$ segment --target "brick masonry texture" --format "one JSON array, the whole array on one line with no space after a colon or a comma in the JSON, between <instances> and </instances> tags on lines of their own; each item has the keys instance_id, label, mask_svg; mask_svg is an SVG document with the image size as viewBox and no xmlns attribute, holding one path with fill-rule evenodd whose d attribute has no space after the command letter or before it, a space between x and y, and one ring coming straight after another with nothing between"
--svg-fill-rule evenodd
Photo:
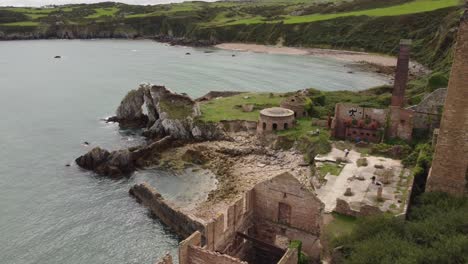
<instances>
[{"instance_id":1,"label":"brick masonry texture","mask_svg":"<svg viewBox=\"0 0 468 264\"><path fill-rule=\"evenodd\" d=\"M393 106L400 107L404 107L405 103L404 97L408 79L409 69L410 53L411 45L411 41L407 40L401 40L400 45L399 57L398 58L395 78L391 104Z\"/></svg>"},{"instance_id":2,"label":"brick masonry texture","mask_svg":"<svg viewBox=\"0 0 468 264\"><path fill-rule=\"evenodd\" d=\"M465 13L460 24L458 34L457 45L455 50L447 95L432 166L426 187L426 191L440 191L459 196L467 195L468 153L468 52L468 9Z\"/></svg>"}]
</instances>

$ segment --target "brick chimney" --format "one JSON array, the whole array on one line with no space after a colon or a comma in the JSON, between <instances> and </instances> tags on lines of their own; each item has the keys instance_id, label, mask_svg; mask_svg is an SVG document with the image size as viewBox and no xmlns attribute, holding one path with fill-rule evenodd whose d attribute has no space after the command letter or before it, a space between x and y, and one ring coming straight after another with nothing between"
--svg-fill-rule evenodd
<instances>
[{"instance_id":1,"label":"brick chimney","mask_svg":"<svg viewBox=\"0 0 468 264\"><path fill-rule=\"evenodd\" d=\"M440 191L459 196L468 195L468 106L467 102L468 96L468 4L466 9L459 26L457 43L454 52L454 58L452 66L447 95L437 141L431 170L427 182L426 191Z\"/></svg>"},{"instance_id":2,"label":"brick chimney","mask_svg":"<svg viewBox=\"0 0 468 264\"><path fill-rule=\"evenodd\" d=\"M400 42L400 46L399 55L397 63L396 72L394 83L394 87L393 91L392 96L391 106L400 107L401 109L404 105L405 92L407 85L408 78L409 72L410 50L412 41L407 39L402 39Z\"/></svg>"}]
</instances>

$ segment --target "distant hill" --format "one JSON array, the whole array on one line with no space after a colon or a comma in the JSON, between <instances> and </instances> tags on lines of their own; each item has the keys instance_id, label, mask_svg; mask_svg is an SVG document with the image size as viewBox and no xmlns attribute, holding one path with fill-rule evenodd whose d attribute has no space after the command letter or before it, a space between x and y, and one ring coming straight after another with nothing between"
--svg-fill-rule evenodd
<instances>
[{"instance_id":1,"label":"distant hill","mask_svg":"<svg viewBox=\"0 0 468 264\"><path fill-rule=\"evenodd\" d=\"M270 0L203 2L190 2L150 6L127 5L119 3L107 2L96 4L55 6L44 8L20 8L6 7L0 8L0 39L73 38L152 38L158 36L169 38L184 38L190 40L203 40L207 43L222 42L249 42L263 44L283 44L289 46L302 46L352 49L395 54L399 38L410 38L414 40L415 55L419 61L433 68L447 70L451 60L450 52L455 36L461 8L461 0Z\"/></svg>"}]
</instances>

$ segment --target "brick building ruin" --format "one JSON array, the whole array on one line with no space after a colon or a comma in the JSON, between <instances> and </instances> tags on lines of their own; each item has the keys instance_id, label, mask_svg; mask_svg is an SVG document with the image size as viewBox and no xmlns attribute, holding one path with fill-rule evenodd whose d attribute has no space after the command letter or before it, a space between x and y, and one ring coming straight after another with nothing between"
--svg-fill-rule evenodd
<instances>
[{"instance_id":1,"label":"brick building ruin","mask_svg":"<svg viewBox=\"0 0 468 264\"><path fill-rule=\"evenodd\" d=\"M210 221L204 221L193 216L185 214L163 202L161 196L147 184L136 185L131 192L138 200L150 208L155 215L185 239L179 245L179 264L214 264L267 263L296 264L298 259L297 249L288 248L289 242L293 240L300 240L302 244L302 251L315 260L320 260L321 245L319 238L321 233L323 204L314 193L308 190L292 175L288 173L284 173L260 183L250 190L243 194L242 198L238 200ZM170 264L169 257L159 263Z\"/></svg>"},{"instance_id":2,"label":"brick building ruin","mask_svg":"<svg viewBox=\"0 0 468 264\"><path fill-rule=\"evenodd\" d=\"M440 110L444 102L446 93L444 89L439 89L428 95L417 105L405 108L405 92L407 85L409 70L410 40L400 40L400 51L397 64L394 87L392 93L391 105L386 109L367 108L352 104L346 104L340 103L336 105L334 117L332 121L332 137L354 141L379 142L384 138L400 138L408 141L412 139L414 129L427 130L432 130L438 127L440 119Z\"/></svg>"},{"instance_id":3,"label":"brick building ruin","mask_svg":"<svg viewBox=\"0 0 468 264\"><path fill-rule=\"evenodd\" d=\"M271 108L267 108L260 111L259 121L257 126L257 130L259 133L266 132L281 130L286 130L294 126L295 122L294 112L292 110L280 107L273 107Z\"/></svg>"},{"instance_id":4,"label":"brick building ruin","mask_svg":"<svg viewBox=\"0 0 468 264\"><path fill-rule=\"evenodd\" d=\"M307 98L303 96L299 95L296 94L285 99L281 102L280 107L292 110L294 113L294 117L297 118L307 117L308 116L306 106L307 102Z\"/></svg>"},{"instance_id":5,"label":"brick building ruin","mask_svg":"<svg viewBox=\"0 0 468 264\"><path fill-rule=\"evenodd\" d=\"M431 169L428 178L426 188L427 191L440 191L459 196L468 194L468 106L467 102L468 94L468 9L465 9L465 13L462 17L459 28L458 35L449 83L448 92L446 100L440 128Z\"/></svg>"},{"instance_id":6,"label":"brick building ruin","mask_svg":"<svg viewBox=\"0 0 468 264\"><path fill-rule=\"evenodd\" d=\"M245 193L243 198L237 201L222 214L205 226L204 234L205 242L202 241L203 233L197 231L181 243L179 249L179 264L185 264L264 263L297 263L297 252L288 248L289 240L302 240L302 250L314 259L319 259L321 247L319 239L323 207L322 203L315 194L305 189L295 177L288 173L284 173L266 181L260 183L251 190Z\"/></svg>"}]
</instances>

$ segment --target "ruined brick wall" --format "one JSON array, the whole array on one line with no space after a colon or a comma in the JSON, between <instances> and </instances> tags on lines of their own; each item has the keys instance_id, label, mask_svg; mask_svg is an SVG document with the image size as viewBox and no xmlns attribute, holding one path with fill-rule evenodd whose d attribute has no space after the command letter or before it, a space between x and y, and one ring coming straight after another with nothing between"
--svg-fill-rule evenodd
<instances>
[{"instance_id":1,"label":"ruined brick wall","mask_svg":"<svg viewBox=\"0 0 468 264\"><path fill-rule=\"evenodd\" d=\"M254 207L255 235L258 239L271 244L275 244L276 240L276 235L281 235L293 240L301 240L303 243L303 250L310 255L318 255L317 249L319 241L321 222L321 215L323 211L323 204L314 194L307 190L289 173L284 173L274 178L261 183L254 187Z\"/></svg>"},{"instance_id":2,"label":"ruined brick wall","mask_svg":"<svg viewBox=\"0 0 468 264\"><path fill-rule=\"evenodd\" d=\"M414 111L397 107L392 106L390 107L389 120L390 120L389 125L387 129L387 136L390 138L399 138L407 140L412 140L413 125Z\"/></svg>"},{"instance_id":3,"label":"ruined brick wall","mask_svg":"<svg viewBox=\"0 0 468 264\"><path fill-rule=\"evenodd\" d=\"M190 253L189 248L192 246L201 247L201 243L202 243L201 239L202 235L198 230L191 235L187 238L179 243L179 264L188 264L189 262L189 255Z\"/></svg>"},{"instance_id":4,"label":"ruined brick wall","mask_svg":"<svg viewBox=\"0 0 468 264\"><path fill-rule=\"evenodd\" d=\"M298 118L307 117L307 112L304 105L300 105L287 102L286 103L285 101L280 104L280 107L292 110L294 113L295 118Z\"/></svg>"},{"instance_id":5,"label":"ruined brick wall","mask_svg":"<svg viewBox=\"0 0 468 264\"><path fill-rule=\"evenodd\" d=\"M400 40L400 49L397 64L393 91L392 95L391 106L402 108L405 104L404 98L409 74L410 51L411 45L411 40Z\"/></svg>"},{"instance_id":6,"label":"ruined brick wall","mask_svg":"<svg viewBox=\"0 0 468 264\"><path fill-rule=\"evenodd\" d=\"M293 248L289 248L286 252L285 254L277 264L297 264L298 262L298 254L297 249Z\"/></svg>"},{"instance_id":7,"label":"ruined brick wall","mask_svg":"<svg viewBox=\"0 0 468 264\"><path fill-rule=\"evenodd\" d=\"M247 262L244 262L238 259L228 255L222 254L204 249L199 247L193 246L188 246L188 260L187 264L247 264Z\"/></svg>"},{"instance_id":8,"label":"ruined brick wall","mask_svg":"<svg viewBox=\"0 0 468 264\"><path fill-rule=\"evenodd\" d=\"M365 119L366 116L372 120L376 120L380 124L383 126L386 124L386 120L388 112L388 110L384 109L380 109L359 107L358 105L350 104L340 103L335 105L335 115L333 121L332 129L332 133L333 137L342 139L346 139L346 130L345 121L348 119Z\"/></svg>"},{"instance_id":9,"label":"ruined brick wall","mask_svg":"<svg viewBox=\"0 0 468 264\"><path fill-rule=\"evenodd\" d=\"M449 83L448 92L446 100L433 161L429 177L427 183L426 190L431 191L442 191L455 195L462 196L467 194L468 156L468 105L467 101L468 95L468 11L465 11L459 27L457 43L454 54L454 58Z\"/></svg>"},{"instance_id":10,"label":"ruined brick wall","mask_svg":"<svg viewBox=\"0 0 468 264\"><path fill-rule=\"evenodd\" d=\"M338 198L337 197L337 202L334 211L341 214L356 217L360 217L373 215L382 213L382 211L377 207L369 205L362 205L355 209L351 208L351 207L348 202L342 199Z\"/></svg>"},{"instance_id":11,"label":"ruined brick wall","mask_svg":"<svg viewBox=\"0 0 468 264\"><path fill-rule=\"evenodd\" d=\"M201 221L200 221L193 216L188 215L175 208L165 201L162 197L153 187L146 183L134 185L130 190L130 194L134 196L137 200L150 209L153 214L157 217L166 225L172 229L180 236L186 238L196 231L204 232L204 226Z\"/></svg>"},{"instance_id":12,"label":"ruined brick wall","mask_svg":"<svg viewBox=\"0 0 468 264\"><path fill-rule=\"evenodd\" d=\"M245 193L243 197L230 206L228 208L226 212L217 216L213 221L207 224L205 229L206 243L206 249L221 252L240 258L244 258L245 251L247 248L243 239L239 239L236 235L236 232L248 234L249 228L253 226L253 191L251 190Z\"/></svg>"},{"instance_id":13,"label":"ruined brick wall","mask_svg":"<svg viewBox=\"0 0 468 264\"><path fill-rule=\"evenodd\" d=\"M362 140L369 142L378 143L379 143L381 139L381 135L379 131L378 130L374 130L362 128L358 128L348 127L350 128L346 128L345 132L346 134L345 139L352 141L353 141L358 137Z\"/></svg>"},{"instance_id":14,"label":"ruined brick wall","mask_svg":"<svg viewBox=\"0 0 468 264\"><path fill-rule=\"evenodd\" d=\"M230 132L255 132L257 128L257 122L255 121L235 120L223 120L219 122L223 127L225 131Z\"/></svg>"},{"instance_id":15,"label":"ruined brick wall","mask_svg":"<svg viewBox=\"0 0 468 264\"><path fill-rule=\"evenodd\" d=\"M209 263L230 264L244 263L234 257L243 257L248 248L245 241L236 237L236 232L248 233L248 229L253 226L252 220L253 214L253 191L246 192L243 197L232 205L228 207L227 212L219 215L212 221L206 224L202 221L190 215L176 209L166 202L159 193L147 183L138 184L131 188L130 193L140 202L149 207L152 213L159 218L162 222L170 227L179 235L187 238L179 244L179 263L182 264L200 263L211 264ZM214 251L220 251L231 256L215 253Z\"/></svg>"}]
</instances>

